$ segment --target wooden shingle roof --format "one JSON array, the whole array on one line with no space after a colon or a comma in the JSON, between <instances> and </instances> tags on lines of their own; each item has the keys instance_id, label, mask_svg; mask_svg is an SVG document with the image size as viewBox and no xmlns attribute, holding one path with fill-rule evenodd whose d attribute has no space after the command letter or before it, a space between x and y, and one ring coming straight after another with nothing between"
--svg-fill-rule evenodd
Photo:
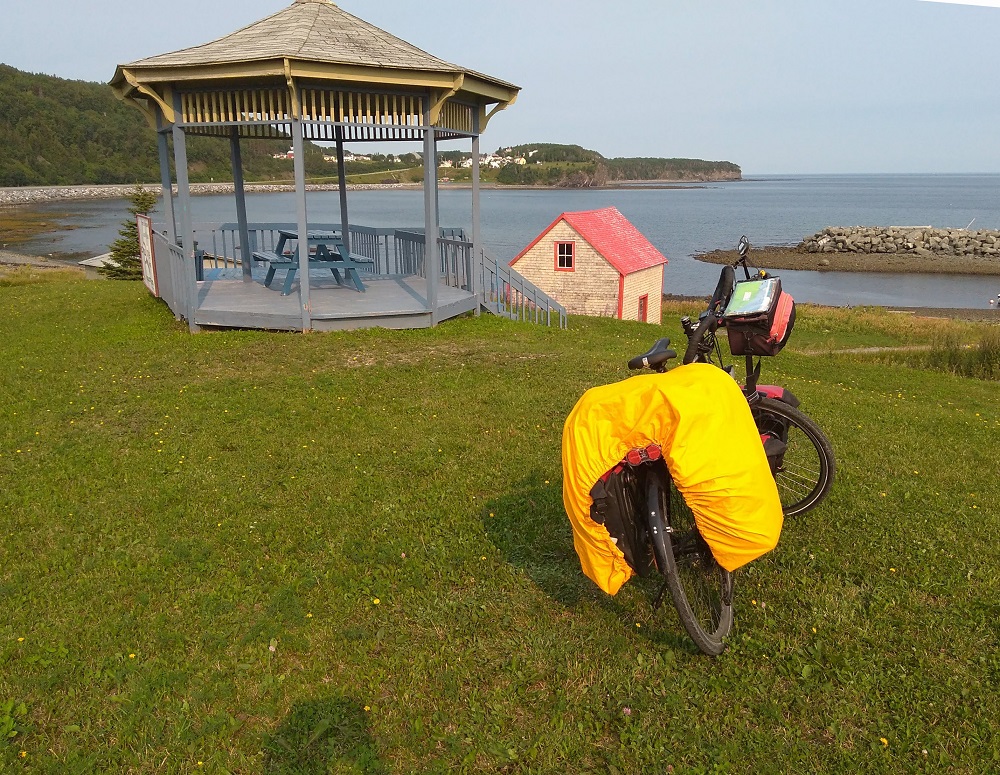
<instances>
[{"instance_id":1,"label":"wooden shingle roof","mask_svg":"<svg viewBox=\"0 0 1000 775\"><path fill-rule=\"evenodd\" d=\"M329 0L295 0L292 4L274 14L218 39L198 46L150 57L120 66L112 83L118 80L123 68L132 72L150 69L199 68L284 59L338 65L471 75L495 85L517 90L516 86L442 60L343 10Z\"/></svg>"},{"instance_id":2,"label":"wooden shingle roof","mask_svg":"<svg viewBox=\"0 0 1000 775\"><path fill-rule=\"evenodd\" d=\"M668 263L668 259L623 215L614 206L598 210L561 213L535 240L510 262L511 267L559 223L565 221L623 276L642 270Z\"/></svg>"}]
</instances>

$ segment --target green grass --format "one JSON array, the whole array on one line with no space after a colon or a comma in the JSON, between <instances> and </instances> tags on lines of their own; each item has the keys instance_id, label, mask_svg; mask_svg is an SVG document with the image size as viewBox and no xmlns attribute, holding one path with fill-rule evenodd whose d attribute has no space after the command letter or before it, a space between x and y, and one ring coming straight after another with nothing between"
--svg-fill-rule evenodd
<instances>
[{"instance_id":1,"label":"green grass","mask_svg":"<svg viewBox=\"0 0 1000 775\"><path fill-rule=\"evenodd\" d=\"M485 317L452 321L433 330L299 335L230 330L193 336L136 282L31 283L0 288L5 327L0 346L0 730L0 771L51 773L132 772L398 773L418 772L689 773L735 772L980 773L997 769L1000 593L997 546L1000 411L996 383L832 353L833 344L931 343L937 334L894 316L874 325L878 312L801 310L791 347L765 364L764 378L791 387L831 437L838 456L838 480L822 508L787 524L777 550L737 574L736 628L727 653L714 661L696 653L669 607L653 613L646 588L630 582L615 599L603 595L579 570L561 500L560 442L563 419L586 387L626 377L623 362L663 333L680 338L673 307L664 328L574 317L569 331L553 331Z\"/></svg>"},{"instance_id":2,"label":"green grass","mask_svg":"<svg viewBox=\"0 0 1000 775\"><path fill-rule=\"evenodd\" d=\"M12 266L0 265L0 287L7 287L23 285L33 285L41 283L63 283L86 280L85 272L82 268L70 267L40 267L28 265Z\"/></svg>"}]
</instances>

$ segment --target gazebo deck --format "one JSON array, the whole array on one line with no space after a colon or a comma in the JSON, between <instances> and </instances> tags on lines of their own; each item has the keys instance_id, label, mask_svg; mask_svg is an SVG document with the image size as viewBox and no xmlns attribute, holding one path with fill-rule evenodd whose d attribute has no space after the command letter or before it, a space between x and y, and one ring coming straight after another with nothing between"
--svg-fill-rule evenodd
<instances>
[{"instance_id":1,"label":"gazebo deck","mask_svg":"<svg viewBox=\"0 0 1000 775\"><path fill-rule=\"evenodd\" d=\"M375 327L399 329L429 327L435 323L475 310L478 305L478 297L469 291L442 283L437 284L437 311L432 315L427 303L425 279L414 276L362 275L366 290L363 294L350 285L338 285L329 270L313 269L310 273L310 315L313 330L342 330ZM241 269L205 269L205 280L197 282L197 307L194 313L194 324L205 327L229 327L283 330L302 330L302 318L297 279L288 296L281 296L281 274L270 287L263 286L265 270L254 268L252 282L243 282Z\"/></svg>"}]
</instances>

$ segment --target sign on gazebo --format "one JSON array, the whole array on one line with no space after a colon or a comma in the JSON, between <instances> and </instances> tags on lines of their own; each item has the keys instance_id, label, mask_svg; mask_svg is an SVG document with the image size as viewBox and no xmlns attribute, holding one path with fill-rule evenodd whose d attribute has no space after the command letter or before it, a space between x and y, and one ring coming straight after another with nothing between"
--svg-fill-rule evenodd
<instances>
[{"instance_id":1,"label":"sign on gazebo","mask_svg":"<svg viewBox=\"0 0 1000 775\"><path fill-rule=\"evenodd\" d=\"M140 258L142 267L143 281L154 297L159 297L158 287L156 279L155 258L152 236L152 220L148 215L137 214L137 224Z\"/></svg>"}]
</instances>

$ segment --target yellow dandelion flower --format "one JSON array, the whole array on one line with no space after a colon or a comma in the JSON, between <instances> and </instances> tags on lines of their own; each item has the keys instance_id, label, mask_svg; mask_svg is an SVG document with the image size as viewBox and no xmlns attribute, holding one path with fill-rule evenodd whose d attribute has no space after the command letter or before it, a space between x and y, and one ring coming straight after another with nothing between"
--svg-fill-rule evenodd
<instances>
[{"instance_id":1,"label":"yellow dandelion flower","mask_svg":"<svg viewBox=\"0 0 1000 775\"><path fill-rule=\"evenodd\" d=\"M880 742L884 745L882 746L887 747L889 743L888 744L888 740L884 737L880 737Z\"/></svg>"},{"instance_id":2,"label":"yellow dandelion flower","mask_svg":"<svg viewBox=\"0 0 1000 775\"><path fill-rule=\"evenodd\" d=\"M137 656L136 655L135 653L131 653L128 655L129 659L133 659Z\"/></svg>"},{"instance_id":3,"label":"yellow dandelion flower","mask_svg":"<svg viewBox=\"0 0 1000 775\"><path fill-rule=\"evenodd\" d=\"M376 597L376 598L373 599L373 604L375 605L379 605L380 603L380 599Z\"/></svg>"},{"instance_id":4,"label":"yellow dandelion flower","mask_svg":"<svg viewBox=\"0 0 1000 775\"><path fill-rule=\"evenodd\" d=\"M365 712L369 712L371 709L369 705L365 705L363 709L364 709Z\"/></svg>"}]
</instances>

